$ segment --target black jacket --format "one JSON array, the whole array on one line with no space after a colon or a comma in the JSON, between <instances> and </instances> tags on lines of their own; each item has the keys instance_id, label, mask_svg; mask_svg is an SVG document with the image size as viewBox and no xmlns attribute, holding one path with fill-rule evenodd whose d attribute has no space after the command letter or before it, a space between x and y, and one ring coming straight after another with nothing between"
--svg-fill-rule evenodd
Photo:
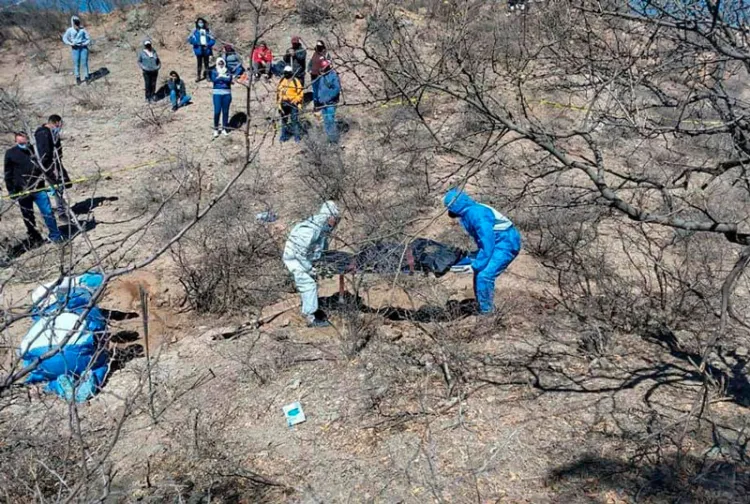
<instances>
[{"instance_id":1,"label":"black jacket","mask_svg":"<svg viewBox=\"0 0 750 504\"><path fill-rule=\"evenodd\" d=\"M17 193L41 188L45 186L45 179L43 171L39 165L35 162L30 146L26 149L22 149L16 146L6 150L4 162L4 174L6 186L10 196Z\"/></svg>"},{"instance_id":2,"label":"black jacket","mask_svg":"<svg viewBox=\"0 0 750 504\"><path fill-rule=\"evenodd\" d=\"M283 62L293 67L293 73L295 77L304 77L306 66L307 52L302 46L296 49L292 47L293 48L288 49L283 58Z\"/></svg>"},{"instance_id":3,"label":"black jacket","mask_svg":"<svg viewBox=\"0 0 750 504\"><path fill-rule=\"evenodd\" d=\"M67 185L70 180L68 175L62 163L62 157L63 153L62 146L60 139L55 139L51 129L46 126L42 125L34 133L37 151L41 165L44 169L48 180L55 184L65 183Z\"/></svg>"}]
</instances>

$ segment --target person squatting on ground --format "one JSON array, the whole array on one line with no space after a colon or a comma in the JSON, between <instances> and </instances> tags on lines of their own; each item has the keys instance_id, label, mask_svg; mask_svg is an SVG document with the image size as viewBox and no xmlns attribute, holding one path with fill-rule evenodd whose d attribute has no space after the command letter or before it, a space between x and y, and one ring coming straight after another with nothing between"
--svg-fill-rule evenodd
<instances>
[{"instance_id":1,"label":"person squatting on ground","mask_svg":"<svg viewBox=\"0 0 750 504\"><path fill-rule=\"evenodd\" d=\"M229 111L232 100L231 88L232 82L232 76L227 67L223 58L218 58L216 62L216 67L210 71L210 79L213 84L214 125L213 138L219 137L219 117L222 121L221 132L222 136L228 136L227 130L229 119Z\"/></svg>"},{"instance_id":2,"label":"person squatting on ground","mask_svg":"<svg viewBox=\"0 0 750 504\"><path fill-rule=\"evenodd\" d=\"M308 66L308 70L310 74L313 95L314 109L317 110L320 106L320 101L318 95L318 79L322 73L322 65L324 61L330 61L330 56L327 51L325 44L322 40L318 40Z\"/></svg>"},{"instance_id":3,"label":"person squatting on ground","mask_svg":"<svg viewBox=\"0 0 750 504\"><path fill-rule=\"evenodd\" d=\"M493 313L494 307L494 294L496 278L503 272L519 253L521 248L521 236L511 221L492 207L478 203L458 189L451 189L446 194L443 201L451 218L458 218L463 228L476 242L478 249L476 256L471 260L471 267L474 273L474 293L479 305L479 311L483 314Z\"/></svg>"},{"instance_id":4,"label":"person squatting on ground","mask_svg":"<svg viewBox=\"0 0 750 504\"><path fill-rule=\"evenodd\" d=\"M223 57L230 73L235 77L241 76L245 71L240 56L236 52L232 44L225 44L223 47Z\"/></svg>"},{"instance_id":5,"label":"person squatting on ground","mask_svg":"<svg viewBox=\"0 0 750 504\"><path fill-rule=\"evenodd\" d=\"M210 31L207 21L203 18L198 18L195 23L195 28L187 42L193 46L193 50L197 60L197 73L196 82L206 78L209 71L209 59L212 54L212 49L216 42Z\"/></svg>"},{"instance_id":6,"label":"person squatting on ground","mask_svg":"<svg viewBox=\"0 0 750 504\"><path fill-rule=\"evenodd\" d=\"M335 117L337 105L339 101L341 91L340 80L336 71L331 68L331 62L325 59L320 66L321 74L317 81L318 97L324 124L324 127L328 140L333 143L338 143L339 136Z\"/></svg>"},{"instance_id":7,"label":"person squatting on ground","mask_svg":"<svg viewBox=\"0 0 750 504\"><path fill-rule=\"evenodd\" d=\"M42 234L37 230L33 207L34 203L41 213L49 232L49 239L53 242L63 242L51 205L48 194L44 189L45 185L45 176L42 168L35 160L26 133L18 132L15 136L16 145L6 151L4 161L4 174L6 187L12 199L18 202L27 232L29 246L43 242Z\"/></svg>"},{"instance_id":8,"label":"person squatting on ground","mask_svg":"<svg viewBox=\"0 0 750 504\"><path fill-rule=\"evenodd\" d=\"M282 125L280 138L280 142L286 142L292 135L297 143L301 140L301 126L299 120L299 110L303 107L304 90L303 86L299 79L295 77L291 66L286 66L283 73L283 77L280 81L277 88L277 104L281 115Z\"/></svg>"},{"instance_id":9,"label":"person squatting on ground","mask_svg":"<svg viewBox=\"0 0 750 504\"><path fill-rule=\"evenodd\" d=\"M83 26L78 16L71 16L71 27L67 29L62 38L63 42L71 48L74 73L77 85L81 83L81 67L83 71L83 82L88 82L90 77L89 72L88 60L89 54L89 47L91 40L87 31Z\"/></svg>"},{"instance_id":10,"label":"person squatting on ground","mask_svg":"<svg viewBox=\"0 0 750 504\"><path fill-rule=\"evenodd\" d=\"M49 116L48 121L35 130L34 137L38 159L47 179L54 187L51 192L55 195L57 218L62 221L69 221L67 206L64 200L64 190L70 187L70 178L62 162L63 154L62 143L60 138L63 122L61 116L54 114Z\"/></svg>"},{"instance_id":11,"label":"person squatting on ground","mask_svg":"<svg viewBox=\"0 0 750 504\"><path fill-rule=\"evenodd\" d=\"M256 79L260 78L261 73L265 74L267 79L271 79L271 71L273 60L273 53L264 41L261 41L258 46L253 49L251 57L252 69Z\"/></svg>"},{"instance_id":12,"label":"person squatting on ground","mask_svg":"<svg viewBox=\"0 0 750 504\"><path fill-rule=\"evenodd\" d=\"M143 49L139 52L138 59L138 64L143 73L145 89L145 97L148 103L156 102L156 88L158 77L158 73L161 66L161 62L159 56L154 48L151 40L147 39L143 43Z\"/></svg>"},{"instance_id":13,"label":"person squatting on ground","mask_svg":"<svg viewBox=\"0 0 750 504\"><path fill-rule=\"evenodd\" d=\"M293 71L293 75L297 78L304 88L307 53L306 49L302 46L301 39L298 35L291 38L291 47L286 52L283 59L287 66L291 66Z\"/></svg>"},{"instance_id":14,"label":"person squatting on ground","mask_svg":"<svg viewBox=\"0 0 750 504\"><path fill-rule=\"evenodd\" d=\"M167 83L170 95L170 99L172 106L172 110L175 111L179 108L189 104L191 100L191 96L187 94L185 84L176 71L170 71Z\"/></svg>"},{"instance_id":15,"label":"person squatting on ground","mask_svg":"<svg viewBox=\"0 0 750 504\"><path fill-rule=\"evenodd\" d=\"M326 201L321 207L317 214L295 225L290 233L285 245L282 259L287 268L293 276L296 288L300 295L302 304L301 310L310 327L324 327L330 325L325 316L319 313L318 304L318 293L315 272L312 263L320 258L328 246L328 241L331 234L339 222L339 209L334 201Z\"/></svg>"}]
</instances>

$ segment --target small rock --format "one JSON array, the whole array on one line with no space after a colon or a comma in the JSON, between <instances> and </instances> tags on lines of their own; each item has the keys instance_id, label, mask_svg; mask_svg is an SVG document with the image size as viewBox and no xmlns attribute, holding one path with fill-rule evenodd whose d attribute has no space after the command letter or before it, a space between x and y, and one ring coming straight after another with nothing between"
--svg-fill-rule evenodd
<instances>
[{"instance_id":1,"label":"small rock","mask_svg":"<svg viewBox=\"0 0 750 504\"><path fill-rule=\"evenodd\" d=\"M289 318L285 318L280 321L279 326L283 328L286 327L288 327L290 324L291 323Z\"/></svg>"},{"instance_id":2,"label":"small rock","mask_svg":"<svg viewBox=\"0 0 750 504\"><path fill-rule=\"evenodd\" d=\"M357 19L364 19L364 15L360 12L356 12L354 15L354 18Z\"/></svg>"},{"instance_id":3,"label":"small rock","mask_svg":"<svg viewBox=\"0 0 750 504\"><path fill-rule=\"evenodd\" d=\"M374 370L374 365L370 362L368 362L365 367L366 367L366 370L371 371L373 368Z\"/></svg>"},{"instance_id":4,"label":"small rock","mask_svg":"<svg viewBox=\"0 0 750 504\"><path fill-rule=\"evenodd\" d=\"M288 386L287 388L294 390L299 388L301 385L301 379L297 378L291 382Z\"/></svg>"},{"instance_id":5,"label":"small rock","mask_svg":"<svg viewBox=\"0 0 750 504\"><path fill-rule=\"evenodd\" d=\"M734 352L737 357L739 357L743 358L748 357L749 354L750 356L750 352L747 347L741 346L740 346Z\"/></svg>"}]
</instances>

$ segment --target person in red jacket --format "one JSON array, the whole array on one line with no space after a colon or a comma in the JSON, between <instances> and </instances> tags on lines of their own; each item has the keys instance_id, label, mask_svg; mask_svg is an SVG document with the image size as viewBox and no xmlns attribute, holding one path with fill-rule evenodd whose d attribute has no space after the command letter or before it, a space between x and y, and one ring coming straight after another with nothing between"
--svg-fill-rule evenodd
<instances>
[{"instance_id":1,"label":"person in red jacket","mask_svg":"<svg viewBox=\"0 0 750 504\"><path fill-rule=\"evenodd\" d=\"M251 58L253 71L257 80L260 76L262 72L265 74L267 79L271 79L271 69L273 58L272 52L265 42L261 41L258 46L253 49Z\"/></svg>"}]
</instances>

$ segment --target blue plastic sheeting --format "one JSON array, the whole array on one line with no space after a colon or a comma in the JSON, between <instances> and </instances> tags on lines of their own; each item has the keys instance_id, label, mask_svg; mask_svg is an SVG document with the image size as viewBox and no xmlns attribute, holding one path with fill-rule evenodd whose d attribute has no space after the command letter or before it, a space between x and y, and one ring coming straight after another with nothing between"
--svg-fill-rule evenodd
<instances>
[{"instance_id":1,"label":"blue plastic sheeting","mask_svg":"<svg viewBox=\"0 0 750 504\"><path fill-rule=\"evenodd\" d=\"M27 383L47 382L46 391L54 393L68 401L84 402L94 396L99 390L108 372L109 356L102 343L107 329L107 321L100 309L95 306L88 310L93 294L102 283L103 277L98 274L87 274L42 286L31 295L33 300L32 317L36 322L23 339L19 351L24 367L34 367L27 377Z\"/></svg>"},{"instance_id":2,"label":"blue plastic sheeting","mask_svg":"<svg viewBox=\"0 0 750 504\"><path fill-rule=\"evenodd\" d=\"M674 22L693 22L710 24L717 17L718 22L737 28L750 24L750 0L724 0L720 2L713 0L709 1L703 0L629 0L628 5L638 15L655 19L660 18ZM714 8L718 5L718 11Z\"/></svg>"},{"instance_id":3,"label":"blue plastic sheeting","mask_svg":"<svg viewBox=\"0 0 750 504\"><path fill-rule=\"evenodd\" d=\"M0 6L5 5L9 5L26 6L36 8L57 10L58 11L68 13L101 13L106 14L123 7L140 3L140 0L37 0L15 1L6 1L0 0Z\"/></svg>"}]
</instances>

